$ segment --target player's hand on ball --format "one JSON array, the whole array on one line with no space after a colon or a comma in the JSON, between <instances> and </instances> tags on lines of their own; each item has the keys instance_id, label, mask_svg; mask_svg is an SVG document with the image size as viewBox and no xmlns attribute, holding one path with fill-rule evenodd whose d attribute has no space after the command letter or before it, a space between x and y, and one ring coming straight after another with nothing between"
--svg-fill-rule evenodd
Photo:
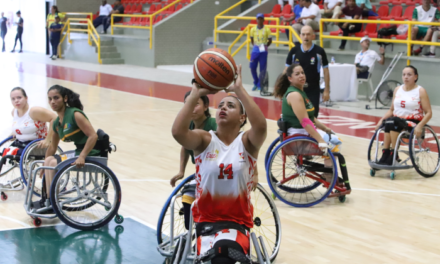
<instances>
[{"instance_id":1,"label":"player's hand on ball","mask_svg":"<svg viewBox=\"0 0 440 264\"><path fill-rule=\"evenodd\" d=\"M242 65L240 63L237 68L237 77L234 81L230 87L225 89L226 92L234 92L234 94L236 90L242 88L242 72L241 74L242 69Z\"/></svg>"},{"instance_id":2,"label":"player's hand on ball","mask_svg":"<svg viewBox=\"0 0 440 264\"><path fill-rule=\"evenodd\" d=\"M195 90L201 98L201 96L204 96L210 94L214 94L218 92L219 91L211 90L207 89L200 86L197 82L193 81L192 87L193 85L193 90Z\"/></svg>"}]
</instances>

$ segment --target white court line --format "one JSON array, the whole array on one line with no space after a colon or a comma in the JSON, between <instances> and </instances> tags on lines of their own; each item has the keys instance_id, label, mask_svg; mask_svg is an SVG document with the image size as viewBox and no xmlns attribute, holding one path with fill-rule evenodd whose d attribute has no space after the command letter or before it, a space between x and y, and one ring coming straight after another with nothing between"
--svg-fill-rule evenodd
<instances>
[{"instance_id":1,"label":"white court line","mask_svg":"<svg viewBox=\"0 0 440 264\"><path fill-rule=\"evenodd\" d=\"M5 219L19 224L23 226L22 228L15 228L18 229L22 229L31 227L30 225L20 221L13 218L4 216L0 216L1 219ZM6 230L13 230L11 229L0 229L1 231Z\"/></svg>"},{"instance_id":2,"label":"white court line","mask_svg":"<svg viewBox=\"0 0 440 264\"><path fill-rule=\"evenodd\" d=\"M154 230L158 230L156 228L156 226L154 226L141 220L136 217L132 216L128 216L124 218L128 219L129 218L134 220Z\"/></svg>"}]
</instances>

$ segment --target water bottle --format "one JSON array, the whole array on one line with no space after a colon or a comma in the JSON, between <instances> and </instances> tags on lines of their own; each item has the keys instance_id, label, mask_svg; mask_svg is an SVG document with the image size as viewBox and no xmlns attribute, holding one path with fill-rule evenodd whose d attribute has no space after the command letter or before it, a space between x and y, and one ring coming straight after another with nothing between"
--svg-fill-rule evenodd
<instances>
[{"instance_id":1,"label":"water bottle","mask_svg":"<svg viewBox=\"0 0 440 264\"><path fill-rule=\"evenodd\" d=\"M331 64L335 64L335 60L333 56L331 59Z\"/></svg>"}]
</instances>

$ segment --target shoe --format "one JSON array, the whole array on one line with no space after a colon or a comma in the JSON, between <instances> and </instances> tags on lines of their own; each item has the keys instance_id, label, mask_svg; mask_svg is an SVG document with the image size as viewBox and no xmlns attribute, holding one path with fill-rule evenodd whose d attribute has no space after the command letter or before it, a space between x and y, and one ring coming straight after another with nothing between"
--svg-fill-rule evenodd
<instances>
[{"instance_id":1,"label":"shoe","mask_svg":"<svg viewBox=\"0 0 440 264\"><path fill-rule=\"evenodd\" d=\"M56 60L56 56L55 55L51 57L52 60Z\"/></svg>"},{"instance_id":2,"label":"shoe","mask_svg":"<svg viewBox=\"0 0 440 264\"><path fill-rule=\"evenodd\" d=\"M46 200L43 198L38 201L32 202L30 207L36 210L47 207L46 206L45 203ZM52 208L40 213L41 214L54 214L54 212ZM49 204L50 207L51 205L50 200L48 198Z\"/></svg>"},{"instance_id":3,"label":"shoe","mask_svg":"<svg viewBox=\"0 0 440 264\"><path fill-rule=\"evenodd\" d=\"M261 87L257 87L257 91L261 91Z\"/></svg>"},{"instance_id":4,"label":"shoe","mask_svg":"<svg viewBox=\"0 0 440 264\"><path fill-rule=\"evenodd\" d=\"M340 46L338 49L338 51L344 51L345 49L345 47Z\"/></svg>"},{"instance_id":5,"label":"shoe","mask_svg":"<svg viewBox=\"0 0 440 264\"><path fill-rule=\"evenodd\" d=\"M254 85L252 89L252 91L256 91L258 88L258 86Z\"/></svg>"},{"instance_id":6,"label":"shoe","mask_svg":"<svg viewBox=\"0 0 440 264\"><path fill-rule=\"evenodd\" d=\"M390 149L384 149L383 152L382 156L378 162L376 163L381 164L385 164L388 159L390 155Z\"/></svg>"},{"instance_id":7,"label":"shoe","mask_svg":"<svg viewBox=\"0 0 440 264\"><path fill-rule=\"evenodd\" d=\"M390 166L393 165L394 151L395 150L390 150L390 154L388 158L385 162L385 164ZM398 155L396 155L396 161L398 161Z\"/></svg>"},{"instance_id":8,"label":"shoe","mask_svg":"<svg viewBox=\"0 0 440 264\"><path fill-rule=\"evenodd\" d=\"M423 53L423 57L435 58L435 53L428 52L424 54Z\"/></svg>"},{"instance_id":9,"label":"shoe","mask_svg":"<svg viewBox=\"0 0 440 264\"><path fill-rule=\"evenodd\" d=\"M421 47L419 48L415 50L414 50L413 54L416 56L417 56L422 52L422 48Z\"/></svg>"},{"instance_id":10,"label":"shoe","mask_svg":"<svg viewBox=\"0 0 440 264\"><path fill-rule=\"evenodd\" d=\"M12 50L11 53L14 53L15 51L16 50Z\"/></svg>"},{"instance_id":11,"label":"shoe","mask_svg":"<svg viewBox=\"0 0 440 264\"><path fill-rule=\"evenodd\" d=\"M22 49L21 51L20 49L19 53L23 53Z\"/></svg>"}]
</instances>

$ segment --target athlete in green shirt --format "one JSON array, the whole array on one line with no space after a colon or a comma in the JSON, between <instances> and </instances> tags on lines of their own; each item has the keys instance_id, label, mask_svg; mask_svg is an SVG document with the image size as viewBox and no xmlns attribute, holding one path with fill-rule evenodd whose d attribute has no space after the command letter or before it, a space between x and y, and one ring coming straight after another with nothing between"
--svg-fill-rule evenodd
<instances>
[{"instance_id":1,"label":"athlete in green shirt","mask_svg":"<svg viewBox=\"0 0 440 264\"><path fill-rule=\"evenodd\" d=\"M94 148L98 138L95 130L83 112L83 107L79 99L79 95L68 89L62 86L54 85L49 89L48 94L49 103L51 107L58 115L53 124L53 128L54 132L52 138L51 143L47 151L44 166L54 167L64 159L71 158L65 155L54 155L58 146L60 140L67 142L73 142L76 147L75 151L76 161L71 164L80 168L84 167L86 156L95 156L99 155L99 151ZM55 170L45 170L47 196L50 197L50 186L54 176Z\"/></svg>"}]
</instances>

